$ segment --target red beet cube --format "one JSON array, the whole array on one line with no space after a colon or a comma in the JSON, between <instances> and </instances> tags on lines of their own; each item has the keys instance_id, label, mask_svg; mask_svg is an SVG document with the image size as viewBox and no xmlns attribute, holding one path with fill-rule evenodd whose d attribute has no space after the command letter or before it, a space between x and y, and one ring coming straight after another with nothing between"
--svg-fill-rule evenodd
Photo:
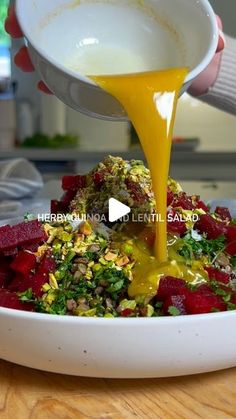
<instances>
[{"instance_id":1,"label":"red beet cube","mask_svg":"<svg viewBox=\"0 0 236 419\"><path fill-rule=\"evenodd\" d=\"M236 226L232 225L229 225L227 228L227 234L226 232L227 240L230 243L236 241Z\"/></svg>"},{"instance_id":2,"label":"red beet cube","mask_svg":"<svg viewBox=\"0 0 236 419\"><path fill-rule=\"evenodd\" d=\"M191 210L195 207L192 201L192 198L186 195L188 194L185 193L180 193L174 200L173 204L172 202L172 207L174 208L178 207L187 210Z\"/></svg>"},{"instance_id":3,"label":"red beet cube","mask_svg":"<svg viewBox=\"0 0 236 419\"><path fill-rule=\"evenodd\" d=\"M121 311L121 316L124 317L129 317L135 312L131 309L128 308Z\"/></svg>"},{"instance_id":4,"label":"red beet cube","mask_svg":"<svg viewBox=\"0 0 236 419\"><path fill-rule=\"evenodd\" d=\"M212 267L206 267L204 268L207 272L210 280L213 280L218 281L222 283L227 284L230 282L230 274L227 273L219 270Z\"/></svg>"},{"instance_id":5,"label":"red beet cube","mask_svg":"<svg viewBox=\"0 0 236 419\"><path fill-rule=\"evenodd\" d=\"M228 254L232 256L236 256L236 241L235 241L231 243L230 243L227 245L225 250Z\"/></svg>"},{"instance_id":6,"label":"red beet cube","mask_svg":"<svg viewBox=\"0 0 236 419\"><path fill-rule=\"evenodd\" d=\"M8 251L8 250L16 248L17 244L17 238L16 234L14 230L11 226L7 225L6 226L0 227L0 252Z\"/></svg>"},{"instance_id":7,"label":"red beet cube","mask_svg":"<svg viewBox=\"0 0 236 419\"><path fill-rule=\"evenodd\" d=\"M49 275L47 274L36 273L32 278L31 281L31 287L34 295L38 298L42 296L44 292L42 289L43 285L47 283Z\"/></svg>"},{"instance_id":8,"label":"red beet cube","mask_svg":"<svg viewBox=\"0 0 236 419\"><path fill-rule=\"evenodd\" d=\"M63 204L61 201L53 200L51 202L51 210L50 208L51 214L64 214L68 212L68 205Z\"/></svg>"},{"instance_id":9,"label":"red beet cube","mask_svg":"<svg viewBox=\"0 0 236 419\"><path fill-rule=\"evenodd\" d=\"M167 206L171 205L174 199L174 195L172 191L168 188L167 193Z\"/></svg>"},{"instance_id":10,"label":"red beet cube","mask_svg":"<svg viewBox=\"0 0 236 419\"><path fill-rule=\"evenodd\" d=\"M172 295L167 298L164 302L163 307L163 313L166 315L170 315L169 311L169 307L173 306L179 310L179 314L184 315L186 315L187 314L185 306L185 301L186 297L187 296L179 294L181 295Z\"/></svg>"},{"instance_id":11,"label":"red beet cube","mask_svg":"<svg viewBox=\"0 0 236 419\"><path fill-rule=\"evenodd\" d=\"M104 183L105 179L105 177L106 173L101 171L99 172L97 172L93 174L93 181L96 188L96 189L100 190Z\"/></svg>"},{"instance_id":12,"label":"red beet cube","mask_svg":"<svg viewBox=\"0 0 236 419\"><path fill-rule=\"evenodd\" d=\"M221 298L215 295L205 295L201 293L197 292L192 292L187 295L185 301L185 305L187 313L188 314L199 314L210 313L214 311L214 310L225 311L227 308L227 306Z\"/></svg>"},{"instance_id":13,"label":"red beet cube","mask_svg":"<svg viewBox=\"0 0 236 419\"><path fill-rule=\"evenodd\" d=\"M12 272L9 265L9 262L3 259L1 259L0 262L0 288L5 288L8 284L12 277Z\"/></svg>"},{"instance_id":14,"label":"red beet cube","mask_svg":"<svg viewBox=\"0 0 236 419\"><path fill-rule=\"evenodd\" d=\"M12 270L21 274L24 276L28 276L32 270L36 267L37 260L35 255L31 253L23 251L20 251L14 260L11 265Z\"/></svg>"},{"instance_id":15,"label":"red beet cube","mask_svg":"<svg viewBox=\"0 0 236 419\"><path fill-rule=\"evenodd\" d=\"M38 248L39 248L39 244L35 243L31 243L21 247L21 250L23 250L31 252L37 252Z\"/></svg>"},{"instance_id":16,"label":"red beet cube","mask_svg":"<svg viewBox=\"0 0 236 419\"><path fill-rule=\"evenodd\" d=\"M48 278L48 275L49 273L53 273L56 269L56 264L55 259L51 252L52 251L47 251L44 255L40 263L36 273L40 274L38 275L42 275L46 274Z\"/></svg>"},{"instance_id":17,"label":"red beet cube","mask_svg":"<svg viewBox=\"0 0 236 419\"><path fill-rule=\"evenodd\" d=\"M175 295L179 295L184 294L184 291L188 291L186 283L183 279L174 278L174 277L167 276L160 279L158 290L156 296L158 300L163 301L167 299L169 297Z\"/></svg>"},{"instance_id":18,"label":"red beet cube","mask_svg":"<svg viewBox=\"0 0 236 419\"><path fill-rule=\"evenodd\" d=\"M0 307L4 307L8 308L13 309L28 311L33 311L34 307L35 306L31 303L27 303L21 302L17 294L12 292L7 291L2 289L1 291L0 289Z\"/></svg>"},{"instance_id":19,"label":"red beet cube","mask_svg":"<svg viewBox=\"0 0 236 419\"><path fill-rule=\"evenodd\" d=\"M47 240L47 238L46 234L42 225L39 221L35 220L32 221L26 222L24 222L19 224L12 227L16 235L17 239L17 244L18 246L22 246L30 243L41 243Z\"/></svg>"},{"instance_id":20,"label":"red beet cube","mask_svg":"<svg viewBox=\"0 0 236 419\"><path fill-rule=\"evenodd\" d=\"M206 212L209 212L209 208L207 206L203 201L199 200L197 203L197 204L196 208L199 209L201 209Z\"/></svg>"},{"instance_id":21,"label":"red beet cube","mask_svg":"<svg viewBox=\"0 0 236 419\"><path fill-rule=\"evenodd\" d=\"M233 294L231 297L231 303L236 305L236 294Z\"/></svg>"},{"instance_id":22,"label":"red beet cube","mask_svg":"<svg viewBox=\"0 0 236 419\"><path fill-rule=\"evenodd\" d=\"M210 295L214 294L210 286L211 285L203 284L201 285L197 288L197 292L202 294L205 295Z\"/></svg>"},{"instance_id":23,"label":"red beet cube","mask_svg":"<svg viewBox=\"0 0 236 419\"><path fill-rule=\"evenodd\" d=\"M64 206L68 209L69 205L76 195L76 191L70 190L69 190L65 192L60 201L63 205Z\"/></svg>"},{"instance_id":24,"label":"red beet cube","mask_svg":"<svg viewBox=\"0 0 236 419\"><path fill-rule=\"evenodd\" d=\"M14 248L4 251L3 254L5 257L14 257L16 256L18 252L18 248L16 248L18 247Z\"/></svg>"},{"instance_id":25,"label":"red beet cube","mask_svg":"<svg viewBox=\"0 0 236 419\"><path fill-rule=\"evenodd\" d=\"M229 209L225 207L218 207L220 206L216 207L215 212L216 214L220 216L222 220L232 220L232 219Z\"/></svg>"},{"instance_id":26,"label":"red beet cube","mask_svg":"<svg viewBox=\"0 0 236 419\"><path fill-rule=\"evenodd\" d=\"M210 214L203 214L205 215L201 215L199 219L195 225L195 229L199 230L201 232L199 233L204 233L207 235L208 239L215 239L221 236L225 236L227 232L227 228L223 222L219 222L213 218Z\"/></svg>"},{"instance_id":27,"label":"red beet cube","mask_svg":"<svg viewBox=\"0 0 236 419\"><path fill-rule=\"evenodd\" d=\"M186 233L187 229L185 222L181 218L181 214L180 214L174 210L170 210L167 214L167 224L168 232L180 235L181 236L182 236Z\"/></svg>"},{"instance_id":28,"label":"red beet cube","mask_svg":"<svg viewBox=\"0 0 236 419\"><path fill-rule=\"evenodd\" d=\"M31 276L25 277L23 275L19 274L17 274L10 283L8 287L8 288L10 291L19 292L24 292L30 288L32 288L32 281Z\"/></svg>"},{"instance_id":29,"label":"red beet cube","mask_svg":"<svg viewBox=\"0 0 236 419\"><path fill-rule=\"evenodd\" d=\"M86 176L77 175L75 176L64 176L62 179L62 189L66 191L78 191L79 189L83 189L86 185Z\"/></svg>"}]
</instances>

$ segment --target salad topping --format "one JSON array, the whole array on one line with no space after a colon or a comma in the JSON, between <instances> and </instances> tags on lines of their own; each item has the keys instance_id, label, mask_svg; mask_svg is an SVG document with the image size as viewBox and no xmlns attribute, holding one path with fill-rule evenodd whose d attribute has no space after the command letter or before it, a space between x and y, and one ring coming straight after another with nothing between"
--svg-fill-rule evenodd
<instances>
[{"instance_id":1,"label":"salad topping","mask_svg":"<svg viewBox=\"0 0 236 419\"><path fill-rule=\"evenodd\" d=\"M9 226L0 227L0 306L45 313L65 315L107 317L147 317L169 315L180 315L206 313L236 309L236 224L227 208L216 208L214 213L196 196L187 196L181 189L178 183L169 178L167 195L168 245L168 262L159 263L153 255L153 247L155 240L155 224L152 220L148 223L138 222L119 222L112 224L91 219L78 222L49 222L41 223L36 220L28 220L13 227ZM91 214L107 214L109 196L114 196L130 206L136 217L144 212L150 215L155 214L155 200L153 195L149 171L138 161L128 162L109 156L86 176L63 177L62 185L65 193L60 201L52 201L52 211L60 213L64 212L80 216L87 211Z\"/></svg>"}]
</instances>

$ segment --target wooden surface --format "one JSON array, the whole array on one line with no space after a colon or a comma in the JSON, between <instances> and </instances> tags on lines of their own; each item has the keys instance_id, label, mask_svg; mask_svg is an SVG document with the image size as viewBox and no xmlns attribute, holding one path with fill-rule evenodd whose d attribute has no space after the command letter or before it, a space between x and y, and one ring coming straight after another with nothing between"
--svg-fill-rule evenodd
<instances>
[{"instance_id":1,"label":"wooden surface","mask_svg":"<svg viewBox=\"0 0 236 419\"><path fill-rule=\"evenodd\" d=\"M141 418L146 419L176 419L180 418L193 419L217 419L236 418L236 369L227 370L214 373L187 377L164 379L132 380L114 380L71 377L37 371L14 365L0 360L0 419L80 419L84 418L105 419Z\"/></svg>"}]
</instances>

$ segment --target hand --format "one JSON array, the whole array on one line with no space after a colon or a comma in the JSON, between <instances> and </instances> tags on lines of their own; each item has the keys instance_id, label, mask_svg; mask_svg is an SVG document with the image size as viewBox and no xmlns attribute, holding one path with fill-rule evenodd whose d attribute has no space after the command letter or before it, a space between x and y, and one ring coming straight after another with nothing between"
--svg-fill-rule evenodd
<instances>
[{"instance_id":1,"label":"hand","mask_svg":"<svg viewBox=\"0 0 236 419\"><path fill-rule=\"evenodd\" d=\"M221 19L217 15L217 20L219 28L219 39L217 48L216 53L212 61L206 69L196 78L188 91L190 94L196 97L207 93L208 89L213 86L217 78L219 72L221 60L222 52L225 46L225 39L222 31L223 27Z\"/></svg>"},{"instance_id":2,"label":"hand","mask_svg":"<svg viewBox=\"0 0 236 419\"><path fill-rule=\"evenodd\" d=\"M9 7L8 14L8 15L5 22L5 29L7 33L11 35L12 38L20 38L24 36L23 32L22 32L16 17L15 8L13 7ZM28 52L28 50L24 45L17 53L14 58L15 63L22 71L27 72L32 72L35 70ZM39 81L38 86L39 90L43 91L44 93L51 94L51 92L48 88L44 83L43 81Z\"/></svg>"}]
</instances>

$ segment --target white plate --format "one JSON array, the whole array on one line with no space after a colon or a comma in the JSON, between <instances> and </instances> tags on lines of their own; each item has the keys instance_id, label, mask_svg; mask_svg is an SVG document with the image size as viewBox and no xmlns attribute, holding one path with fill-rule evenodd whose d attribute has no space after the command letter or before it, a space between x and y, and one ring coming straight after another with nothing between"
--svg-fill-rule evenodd
<instances>
[{"instance_id":1,"label":"white plate","mask_svg":"<svg viewBox=\"0 0 236 419\"><path fill-rule=\"evenodd\" d=\"M5 360L29 367L59 373L90 377L131 378L164 377L200 373L236 366L236 312L229 312L190 316L157 318L119 319L104 319L55 316L45 314L22 312L10 309L0 308L0 357Z\"/></svg>"},{"instance_id":2,"label":"white plate","mask_svg":"<svg viewBox=\"0 0 236 419\"><path fill-rule=\"evenodd\" d=\"M139 378L176 376L213 371L236 366L236 311L189 316L154 318L112 319L84 318L23 312L4 308L0 308L0 358L29 367L52 372L82 376L117 378ZM235 213L235 200L231 207L232 213ZM222 201L216 204L222 205Z\"/></svg>"}]
</instances>

